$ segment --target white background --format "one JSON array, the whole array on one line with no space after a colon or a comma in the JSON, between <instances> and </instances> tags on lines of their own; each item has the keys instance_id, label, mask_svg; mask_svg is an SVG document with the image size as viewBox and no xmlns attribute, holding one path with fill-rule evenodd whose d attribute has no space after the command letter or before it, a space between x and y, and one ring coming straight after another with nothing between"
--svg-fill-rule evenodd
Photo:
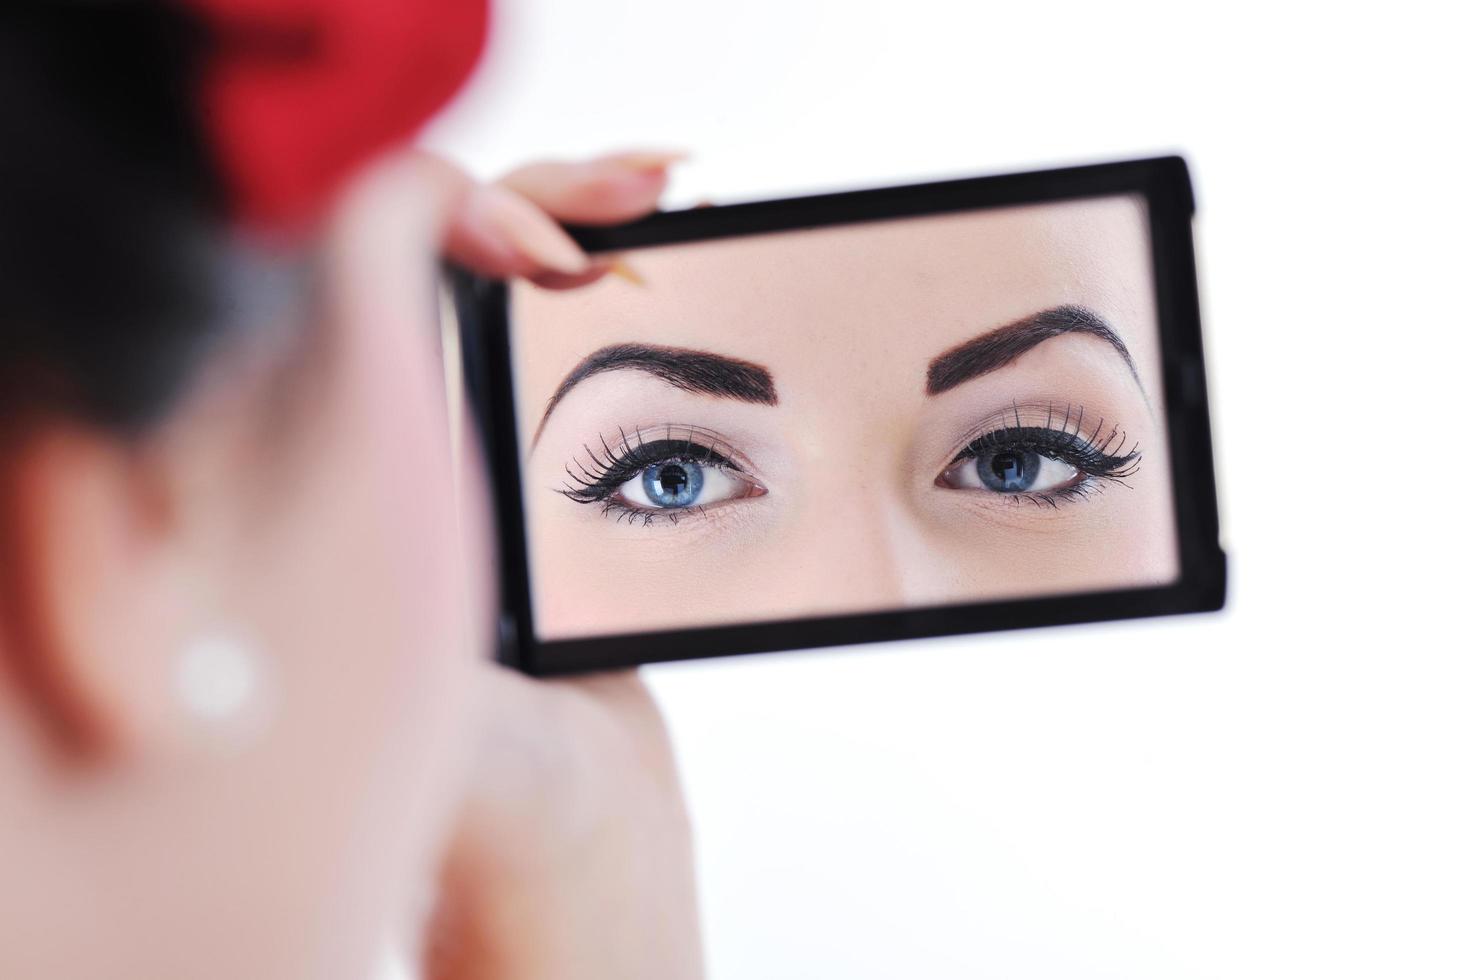
<instances>
[{"instance_id":1,"label":"white background","mask_svg":"<svg viewBox=\"0 0 1470 980\"><path fill-rule=\"evenodd\" d=\"M1232 580L1228 611L1218 615L660 667L648 671L675 731L696 823L712 980L921 978L1470 977L1470 681L1465 634L1466 323L1465 37L1429 5L1120 3L828 0L504 0L488 66L432 140L486 175L528 158L672 144L695 152L673 185L672 205L1182 151L1192 163L1219 477Z\"/></svg>"}]
</instances>

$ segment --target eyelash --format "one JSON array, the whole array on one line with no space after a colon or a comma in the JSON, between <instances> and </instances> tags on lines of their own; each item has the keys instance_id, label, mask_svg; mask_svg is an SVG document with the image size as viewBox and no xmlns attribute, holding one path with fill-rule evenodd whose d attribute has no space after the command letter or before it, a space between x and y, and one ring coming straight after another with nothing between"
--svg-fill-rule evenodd
<instances>
[{"instance_id":1,"label":"eyelash","mask_svg":"<svg viewBox=\"0 0 1470 980\"><path fill-rule=\"evenodd\" d=\"M620 428L618 441L610 447L605 439L600 440L600 451L584 444L589 464L573 461L580 473L567 466L566 471L571 481L557 492L578 504L601 504L603 515L633 523L640 519L646 527L661 519L677 525L682 510L672 508L652 511L626 503L616 496L620 488L647 468L661 463L682 462L743 474L745 470L729 456L715 447L723 442L714 433L691 426L664 426L661 439L646 441L644 430L637 429L630 435ZM706 514L705 506L684 508L683 513ZM697 440L702 436L710 445Z\"/></svg>"},{"instance_id":2,"label":"eyelash","mask_svg":"<svg viewBox=\"0 0 1470 980\"><path fill-rule=\"evenodd\" d=\"M1035 452L1074 466L1085 477L1074 485L1051 490L1000 495L1014 505L1026 500L1039 507L1050 506L1055 509L1061 502L1080 500L1102 490L1102 480L1129 486L1125 480L1138 471L1142 460L1136 441L1127 452L1119 453L1127 443L1127 433L1115 424L1102 436L1106 421L1100 418L1089 436L1081 436L1084 409L1078 408L1073 426L1073 408L1066 405L1060 428L1053 426L1054 406L1048 403L1045 423L1038 425L1023 425L1018 406L1013 405L1009 414L1014 423L990 428L967 442L949 463L951 467L994 451L1024 451Z\"/></svg>"},{"instance_id":3,"label":"eyelash","mask_svg":"<svg viewBox=\"0 0 1470 980\"><path fill-rule=\"evenodd\" d=\"M733 459L733 450L720 448L724 443L715 433L695 427L667 425L652 432L660 437L650 440L648 430L635 429L631 434L620 428L617 441L611 446L604 437L598 449L584 445L587 462L576 460L565 468L570 481L557 491L577 504L600 504L602 515L648 526L660 520L676 525L684 514L706 515L706 507L646 509L623 500L618 490L646 469L662 463L685 462L747 476L745 469ZM1121 483L1138 471L1142 459L1136 442L1126 453L1127 433L1115 425L1103 436L1106 423L1100 418L1088 436L1081 436L1084 413L1067 405L1059 427L1055 425L1054 406L1048 405L1044 424L1024 425L1019 408L1013 404L1007 420L997 427L993 421L977 436L970 437L948 464L947 470L986 454L1000 451L1033 452L1073 466L1083 478L1073 485L1048 490L995 494L1011 505L1027 500L1039 507L1082 499L1101 491L1104 481Z\"/></svg>"}]
</instances>

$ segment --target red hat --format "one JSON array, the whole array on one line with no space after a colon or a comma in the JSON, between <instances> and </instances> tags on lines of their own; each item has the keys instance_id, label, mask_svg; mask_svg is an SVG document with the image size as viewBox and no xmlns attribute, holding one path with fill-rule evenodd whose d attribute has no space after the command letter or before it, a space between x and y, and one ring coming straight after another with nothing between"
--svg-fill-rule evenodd
<instances>
[{"instance_id":1,"label":"red hat","mask_svg":"<svg viewBox=\"0 0 1470 980\"><path fill-rule=\"evenodd\" d=\"M280 228L298 224L317 214L339 182L371 156L411 136L462 84L479 58L488 34L488 0L176 0L203 19L211 45L203 66L199 107L237 219L250 225Z\"/></svg>"}]
</instances>

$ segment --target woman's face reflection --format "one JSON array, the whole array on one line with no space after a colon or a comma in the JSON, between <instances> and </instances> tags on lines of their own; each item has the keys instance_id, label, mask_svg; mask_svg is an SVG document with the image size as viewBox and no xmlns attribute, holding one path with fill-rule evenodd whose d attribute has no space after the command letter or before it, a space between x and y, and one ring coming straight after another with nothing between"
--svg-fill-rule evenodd
<instances>
[{"instance_id":1,"label":"woman's face reflection","mask_svg":"<svg viewBox=\"0 0 1470 980\"><path fill-rule=\"evenodd\" d=\"M514 351L537 629L545 639L1056 594L1168 582L1177 574L1145 207L1135 198L1115 197L640 249L628 257L644 283L611 277L588 289L556 293L520 283L513 292Z\"/></svg>"}]
</instances>

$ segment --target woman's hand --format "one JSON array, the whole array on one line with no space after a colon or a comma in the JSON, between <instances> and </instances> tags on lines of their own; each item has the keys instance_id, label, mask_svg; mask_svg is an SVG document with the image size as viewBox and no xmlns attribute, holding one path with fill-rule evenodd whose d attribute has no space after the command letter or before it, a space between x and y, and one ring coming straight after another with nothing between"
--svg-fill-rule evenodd
<instances>
[{"instance_id":1,"label":"woman's hand","mask_svg":"<svg viewBox=\"0 0 1470 980\"><path fill-rule=\"evenodd\" d=\"M685 158L680 152L634 151L578 162L542 162L521 167L493 182L477 184L455 166L433 157L425 160L459 190L447 239L448 254L477 273L494 278L526 278L545 288L571 288L592 283L610 270L611 260L587 256L558 223L616 224L646 215L654 209L667 184L669 166Z\"/></svg>"},{"instance_id":2,"label":"woman's hand","mask_svg":"<svg viewBox=\"0 0 1470 980\"><path fill-rule=\"evenodd\" d=\"M635 672L542 683L497 668L488 682L474 786L462 814L443 870L438 908L430 931L426 971L431 980L583 980L693 980L703 975L690 834L672 751L658 708Z\"/></svg>"},{"instance_id":3,"label":"woman's hand","mask_svg":"<svg viewBox=\"0 0 1470 980\"><path fill-rule=\"evenodd\" d=\"M471 786L445 859L438 902L426 947L426 975L434 980L579 980L583 979L692 980L702 975L690 833L670 742L657 706L635 672L544 683L487 664L476 710L476 761ZM577 163L540 163L518 169L493 183L477 184L444 161L427 160L454 189L447 245L450 256L485 276L526 278L546 288L571 288L594 282L610 270L611 261L587 256L557 223L619 223L651 212L667 183L668 169L682 154L637 152Z\"/></svg>"}]
</instances>

